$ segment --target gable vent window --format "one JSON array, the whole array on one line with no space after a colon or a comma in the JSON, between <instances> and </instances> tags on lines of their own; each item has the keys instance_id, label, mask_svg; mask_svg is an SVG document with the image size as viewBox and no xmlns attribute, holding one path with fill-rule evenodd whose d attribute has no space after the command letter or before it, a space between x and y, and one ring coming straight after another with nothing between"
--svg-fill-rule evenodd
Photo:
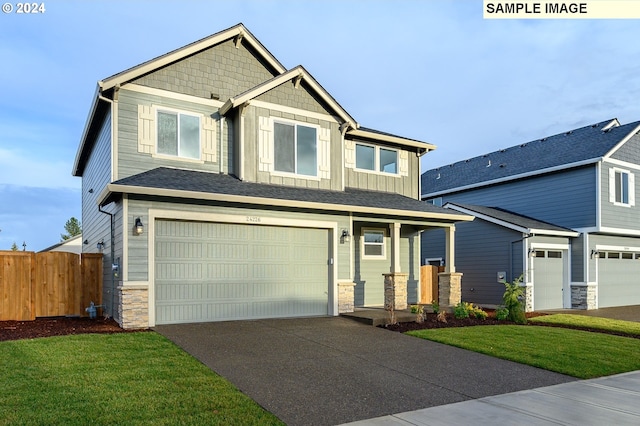
<instances>
[{"instance_id":1,"label":"gable vent window","mask_svg":"<svg viewBox=\"0 0 640 426\"><path fill-rule=\"evenodd\" d=\"M383 173L398 174L398 151L371 145L356 143L355 150L356 164L356 169L381 172Z\"/></svg>"},{"instance_id":2,"label":"gable vent window","mask_svg":"<svg viewBox=\"0 0 640 426\"><path fill-rule=\"evenodd\" d=\"M158 111L157 118L157 153L165 155L196 159L200 159L200 118L197 116L175 112L163 111Z\"/></svg>"},{"instance_id":3,"label":"gable vent window","mask_svg":"<svg viewBox=\"0 0 640 426\"><path fill-rule=\"evenodd\" d=\"M614 168L609 170L609 200L616 205L629 207L635 205L635 188L634 175L628 171Z\"/></svg>"},{"instance_id":4,"label":"gable vent window","mask_svg":"<svg viewBox=\"0 0 640 426\"><path fill-rule=\"evenodd\" d=\"M276 171L311 176L317 176L317 130L312 127L275 122L274 125L274 168Z\"/></svg>"}]
</instances>

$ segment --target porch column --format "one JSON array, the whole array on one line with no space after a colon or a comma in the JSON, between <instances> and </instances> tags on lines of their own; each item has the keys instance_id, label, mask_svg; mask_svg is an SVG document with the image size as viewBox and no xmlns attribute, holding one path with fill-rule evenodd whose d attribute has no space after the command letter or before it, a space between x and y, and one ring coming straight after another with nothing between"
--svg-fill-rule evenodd
<instances>
[{"instance_id":1,"label":"porch column","mask_svg":"<svg viewBox=\"0 0 640 426\"><path fill-rule=\"evenodd\" d=\"M445 228L446 248L445 258L446 262L445 272L438 274L439 298L438 296L440 308L451 311L455 306L461 302L461 285L462 273L456 273L455 262L455 225L451 225Z\"/></svg>"},{"instance_id":2,"label":"porch column","mask_svg":"<svg viewBox=\"0 0 640 426\"><path fill-rule=\"evenodd\" d=\"M401 273L400 258L400 235L401 223L394 223L390 225L391 243L391 258L390 273L383 274L385 281L384 286L385 304L385 309L389 311L402 310L407 309L407 284L408 274Z\"/></svg>"},{"instance_id":3,"label":"porch column","mask_svg":"<svg viewBox=\"0 0 640 426\"><path fill-rule=\"evenodd\" d=\"M390 225L391 243L391 251L392 249L391 258L391 264L390 273L397 273L401 272L400 259L400 233L401 223L394 223Z\"/></svg>"}]
</instances>

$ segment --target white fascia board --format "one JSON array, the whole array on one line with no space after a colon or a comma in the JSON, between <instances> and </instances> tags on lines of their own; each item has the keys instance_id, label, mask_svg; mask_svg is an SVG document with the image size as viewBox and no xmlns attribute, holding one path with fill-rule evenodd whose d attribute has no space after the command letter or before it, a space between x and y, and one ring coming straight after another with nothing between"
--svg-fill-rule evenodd
<instances>
[{"instance_id":1,"label":"white fascia board","mask_svg":"<svg viewBox=\"0 0 640 426\"><path fill-rule=\"evenodd\" d=\"M638 125L610 150L603 158L605 160L609 160L610 157L623 145L637 133L640 131L640 125Z\"/></svg>"},{"instance_id":2,"label":"white fascia board","mask_svg":"<svg viewBox=\"0 0 640 426\"><path fill-rule=\"evenodd\" d=\"M636 170L640 170L640 164L631 163L624 161L618 160L611 158L605 158L604 160L603 158L603 163L607 164L611 164L615 166Z\"/></svg>"},{"instance_id":3,"label":"white fascia board","mask_svg":"<svg viewBox=\"0 0 640 426\"><path fill-rule=\"evenodd\" d=\"M376 208L360 206L336 204L268 198L253 197L237 195L180 190L134 186L115 184L108 184L98 197L98 204L102 205L112 193L120 193L194 199L213 201L265 205L281 207L302 208L331 211L347 212L393 216L401 216L444 221L450 223L473 220L472 216L457 214L422 212L410 211L388 208Z\"/></svg>"},{"instance_id":4,"label":"white fascia board","mask_svg":"<svg viewBox=\"0 0 640 426\"><path fill-rule=\"evenodd\" d=\"M618 235L619 236L630 236L635 237L640 236L640 229L628 229L608 227L600 227L597 231L598 233Z\"/></svg>"},{"instance_id":5,"label":"white fascia board","mask_svg":"<svg viewBox=\"0 0 640 426\"><path fill-rule=\"evenodd\" d=\"M541 175L567 169L569 169L586 165L595 164L602 160L602 157L598 157L590 159L572 163L557 166L533 171L531 172L508 176L502 178L485 181L435 192L423 194L421 195L421 199L426 199L461 191L497 184L519 179Z\"/></svg>"},{"instance_id":6,"label":"white fascia board","mask_svg":"<svg viewBox=\"0 0 640 426\"><path fill-rule=\"evenodd\" d=\"M141 64L99 82L99 85L102 90L106 90L122 84L133 79L191 55L237 36L242 35L243 39L248 41L255 50L273 67L280 73L284 73L286 70L272 54L256 39L252 35L241 23L229 29L210 36L203 39Z\"/></svg>"},{"instance_id":7,"label":"white fascia board","mask_svg":"<svg viewBox=\"0 0 640 426\"><path fill-rule=\"evenodd\" d=\"M482 220L528 235L539 235L558 236L575 237L579 236L579 232L571 231L548 230L533 228L527 228L508 222L467 209L450 203L447 203L442 207L450 209L466 214L474 216Z\"/></svg>"},{"instance_id":8,"label":"white fascia board","mask_svg":"<svg viewBox=\"0 0 640 426\"><path fill-rule=\"evenodd\" d=\"M80 161L83 152L85 148L87 138L90 126L94 119L98 104L100 102L99 97L99 87L96 87L91 106L85 124L78 149L75 158L72 170L72 176L78 176Z\"/></svg>"},{"instance_id":9,"label":"white fascia board","mask_svg":"<svg viewBox=\"0 0 640 426\"><path fill-rule=\"evenodd\" d=\"M436 149L437 147L435 145L424 142L413 140L391 135L387 135L374 132L370 132L365 130L360 129L356 129L347 131L348 134L357 137L361 137L369 139L373 139L378 141L387 142L400 145L413 147L418 148L425 150L424 154L425 153Z\"/></svg>"}]
</instances>

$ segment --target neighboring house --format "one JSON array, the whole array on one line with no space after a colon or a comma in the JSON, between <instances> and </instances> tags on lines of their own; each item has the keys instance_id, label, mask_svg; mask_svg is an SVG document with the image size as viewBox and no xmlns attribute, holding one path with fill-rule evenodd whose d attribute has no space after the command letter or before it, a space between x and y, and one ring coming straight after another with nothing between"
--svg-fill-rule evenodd
<instances>
[{"instance_id":1,"label":"neighboring house","mask_svg":"<svg viewBox=\"0 0 640 426\"><path fill-rule=\"evenodd\" d=\"M467 160L427 171L422 176L422 198L431 204L442 205L457 212L475 215L475 221L458 225L455 230L457 269L463 273L462 300L489 305L500 303L504 287L501 281L513 281L521 275L526 286L527 310L563 308L591 309L615 306L640 304L640 206L636 205L638 190L635 177L640 175L640 122L622 125L615 119L533 141ZM447 262L441 232L429 230L422 234L422 263Z\"/></svg>"},{"instance_id":2,"label":"neighboring house","mask_svg":"<svg viewBox=\"0 0 640 426\"><path fill-rule=\"evenodd\" d=\"M82 236L81 234L69 238L65 240L39 251L42 252L59 251L72 253L81 254L83 249L82 246Z\"/></svg>"},{"instance_id":3,"label":"neighboring house","mask_svg":"<svg viewBox=\"0 0 640 426\"><path fill-rule=\"evenodd\" d=\"M105 277L103 305L125 329L173 323L340 314L361 306L384 306L386 280L396 308L419 300L419 235L424 229L443 228L449 236L454 223L473 217L420 202L419 157L435 148L430 144L362 127L301 65L288 70L241 24L99 81L74 164L73 175L82 177L82 218L85 250L94 251L98 241L104 241ZM460 284L453 265L443 274L441 287L453 289L442 298L444 305L456 302L447 299Z\"/></svg>"}]
</instances>

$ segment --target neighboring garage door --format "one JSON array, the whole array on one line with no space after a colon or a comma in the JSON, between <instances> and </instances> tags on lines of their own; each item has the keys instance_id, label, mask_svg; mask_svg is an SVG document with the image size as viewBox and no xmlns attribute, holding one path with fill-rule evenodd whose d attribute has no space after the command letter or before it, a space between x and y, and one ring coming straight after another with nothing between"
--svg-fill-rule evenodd
<instances>
[{"instance_id":1,"label":"neighboring garage door","mask_svg":"<svg viewBox=\"0 0 640 426\"><path fill-rule=\"evenodd\" d=\"M622 252L604 252L600 251L598 261L598 308L631 305L636 305L640 304L640 282L638 278L640 275L640 253Z\"/></svg>"},{"instance_id":2,"label":"neighboring garage door","mask_svg":"<svg viewBox=\"0 0 640 426\"><path fill-rule=\"evenodd\" d=\"M155 227L155 290L156 324L161 324L322 315L328 315L329 246L329 230L323 229L299 228L238 224L157 220Z\"/></svg>"},{"instance_id":3,"label":"neighboring garage door","mask_svg":"<svg viewBox=\"0 0 640 426\"><path fill-rule=\"evenodd\" d=\"M533 283L534 299L534 310L551 309L563 308L563 288L564 266L563 251L557 250L539 250L535 250L534 267L534 279Z\"/></svg>"}]
</instances>

